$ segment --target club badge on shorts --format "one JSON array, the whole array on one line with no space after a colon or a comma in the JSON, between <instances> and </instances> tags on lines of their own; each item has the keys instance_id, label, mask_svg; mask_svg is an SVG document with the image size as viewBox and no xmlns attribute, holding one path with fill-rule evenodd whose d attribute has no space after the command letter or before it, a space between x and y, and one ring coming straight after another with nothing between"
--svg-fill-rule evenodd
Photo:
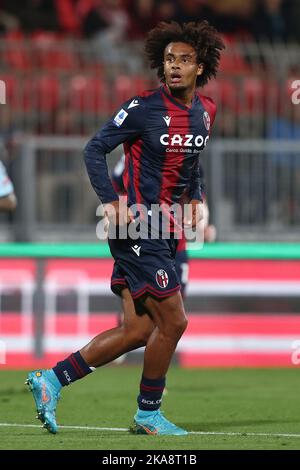
<instances>
[{"instance_id":1,"label":"club badge on shorts","mask_svg":"<svg viewBox=\"0 0 300 470\"><path fill-rule=\"evenodd\" d=\"M159 269L156 273L156 281L157 283L160 288L166 288L168 284L169 280L168 274L162 269Z\"/></svg>"}]
</instances>

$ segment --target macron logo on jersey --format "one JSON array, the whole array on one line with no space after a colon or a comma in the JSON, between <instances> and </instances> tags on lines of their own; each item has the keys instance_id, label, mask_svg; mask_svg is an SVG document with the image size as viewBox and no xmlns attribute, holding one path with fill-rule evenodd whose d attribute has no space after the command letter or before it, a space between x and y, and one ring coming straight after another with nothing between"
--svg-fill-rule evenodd
<instances>
[{"instance_id":1,"label":"macron logo on jersey","mask_svg":"<svg viewBox=\"0 0 300 470\"><path fill-rule=\"evenodd\" d=\"M166 123L168 127L170 126L171 118L170 116L167 116L163 117L163 118Z\"/></svg>"},{"instance_id":2,"label":"macron logo on jersey","mask_svg":"<svg viewBox=\"0 0 300 470\"><path fill-rule=\"evenodd\" d=\"M116 126L119 127L121 126L127 117L128 115L128 113L122 108L119 112L115 117L113 121Z\"/></svg>"},{"instance_id":3,"label":"macron logo on jersey","mask_svg":"<svg viewBox=\"0 0 300 470\"><path fill-rule=\"evenodd\" d=\"M133 99L135 100L131 100L133 101L129 104L128 109L130 109L134 107L139 106L139 103L137 99Z\"/></svg>"}]
</instances>

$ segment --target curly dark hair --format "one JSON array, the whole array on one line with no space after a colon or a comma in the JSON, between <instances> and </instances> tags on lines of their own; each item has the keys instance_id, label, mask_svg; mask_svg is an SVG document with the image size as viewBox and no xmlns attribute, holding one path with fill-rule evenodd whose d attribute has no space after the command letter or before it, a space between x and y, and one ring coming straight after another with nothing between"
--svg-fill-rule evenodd
<instances>
[{"instance_id":1,"label":"curly dark hair","mask_svg":"<svg viewBox=\"0 0 300 470\"><path fill-rule=\"evenodd\" d=\"M157 74L161 82L165 83L163 62L164 60L164 52L167 45L172 42L183 42L191 45L195 50L197 54L197 64L204 63L204 72L197 78L196 87L203 86L212 78L216 76L220 59L220 52L225 46L217 30L205 20L200 22L191 22L180 24L174 21L168 22L161 22L147 34L145 44L145 53L150 63L150 67L157 70Z\"/></svg>"}]
</instances>

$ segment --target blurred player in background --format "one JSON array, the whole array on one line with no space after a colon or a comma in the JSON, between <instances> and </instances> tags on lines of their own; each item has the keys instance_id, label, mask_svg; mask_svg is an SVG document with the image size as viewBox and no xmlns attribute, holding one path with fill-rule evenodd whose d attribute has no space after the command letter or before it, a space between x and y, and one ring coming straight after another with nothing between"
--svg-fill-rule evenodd
<instances>
[{"instance_id":1,"label":"blurred player in background","mask_svg":"<svg viewBox=\"0 0 300 470\"><path fill-rule=\"evenodd\" d=\"M208 142L216 111L215 102L195 91L197 86L203 86L217 74L221 51L224 45L216 30L205 21L181 25L177 23L161 23L147 34L145 52L152 68L156 69L162 85L158 88L133 97L122 105L119 110L90 141L85 148L85 162L92 185L102 203L110 224L109 244L111 253L115 261L111 281L112 291L121 297L124 316L123 325L101 333L87 345L57 364L53 369L29 372L27 381L34 396L39 418L50 432L57 433L56 408L61 388L91 373L92 369L108 363L127 352L145 346L143 370L132 432L139 434L158 435L185 435L189 433L172 423L164 417L160 410L167 372L178 342L187 327L187 320L182 299L180 281L175 270L175 256L178 243L177 233L182 233L182 227L196 228L201 218L202 197L200 183L199 154ZM126 156L124 183L128 200L125 205L114 189L108 174L106 155L123 142ZM157 238L149 236L149 223L152 231L154 223L153 206L162 208L161 217L171 223L167 229L160 227L160 218L156 223ZM139 227L148 236L136 238L128 236L123 238L119 235L123 227L127 230L131 224ZM187 211L178 223L172 214L171 208L185 201ZM134 206L146 208L146 212L132 211Z\"/></svg>"},{"instance_id":2,"label":"blurred player in background","mask_svg":"<svg viewBox=\"0 0 300 470\"><path fill-rule=\"evenodd\" d=\"M5 168L3 164L0 159L0 211L14 211L17 204L17 200L14 192L14 188L12 183L8 176Z\"/></svg>"}]
</instances>

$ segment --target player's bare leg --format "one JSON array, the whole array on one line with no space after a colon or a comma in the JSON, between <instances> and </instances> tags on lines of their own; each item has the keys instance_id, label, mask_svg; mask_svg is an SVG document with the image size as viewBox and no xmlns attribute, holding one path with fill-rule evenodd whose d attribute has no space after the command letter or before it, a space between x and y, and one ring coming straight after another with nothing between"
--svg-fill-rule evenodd
<instances>
[{"instance_id":1,"label":"player's bare leg","mask_svg":"<svg viewBox=\"0 0 300 470\"><path fill-rule=\"evenodd\" d=\"M170 362L175 351L178 342L185 330L188 322L185 313L181 293L177 292L176 294L161 301L159 301L149 296L144 303L151 314L156 326L148 340L146 347L144 358L144 368L143 372L146 377L150 379L154 379L165 376L169 367Z\"/></svg>"},{"instance_id":2,"label":"player's bare leg","mask_svg":"<svg viewBox=\"0 0 300 470\"><path fill-rule=\"evenodd\" d=\"M122 304L124 315L124 320L122 325L102 333L95 337L90 343L80 350L81 355L87 364L91 367L98 367L110 362L127 352L146 345L149 338L154 329L154 324L148 315L138 316L136 313L134 303L128 289L123 289L122 294Z\"/></svg>"},{"instance_id":3,"label":"player's bare leg","mask_svg":"<svg viewBox=\"0 0 300 470\"><path fill-rule=\"evenodd\" d=\"M140 317L136 315L134 304L128 288L122 291L122 299L124 315L124 323L120 326L102 333L93 339L89 344L79 351L60 362L52 369L32 371L28 375L26 382L33 394L37 411L37 418L41 420L45 428L50 432L55 434L57 432L56 413L56 408L60 395L61 388L85 376L91 372L91 367L97 367L105 364L113 360L124 353L137 348L146 344L153 330L154 326L150 318L146 315Z\"/></svg>"},{"instance_id":4,"label":"player's bare leg","mask_svg":"<svg viewBox=\"0 0 300 470\"><path fill-rule=\"evenodd\" d=\"M132 428L132 432L140 434L177 435L186 435L187 431L175 425L166 419L160 411L162 396L165 385L165 376L167 372L178 342L187 327L187 319L184 310L181 294L177 293L161 301L148 297L145 302L145 305L149 311L156 326L149 338L145 349L143 373L140 388L140 394L138 398L138 403L139 407L134 419L134 425Z\"/></svg>"}]
</instances>

